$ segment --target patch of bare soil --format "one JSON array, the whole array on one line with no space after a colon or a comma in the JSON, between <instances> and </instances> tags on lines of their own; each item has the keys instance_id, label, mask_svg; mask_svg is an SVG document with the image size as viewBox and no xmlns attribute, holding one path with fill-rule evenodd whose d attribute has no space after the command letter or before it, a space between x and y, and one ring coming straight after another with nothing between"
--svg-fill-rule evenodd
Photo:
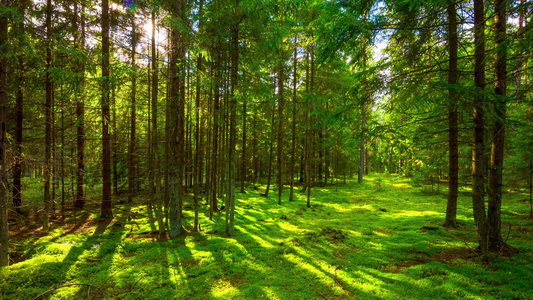
<instances>
[{"instance_id":1,"label":"patch of bare soil","mask_svg":"<svg viewBox=\"0 0 533 300\"><path fill-rule=\"evenodd\" d=\"M398 264L391 264L386 266L383 271L390 273L400 273L404 270L411 267L435 261L440 262L446 264L457 259L462 259L471 258L477 255L473 250L466 248L459 248L447 250L435 255L431 255L425 252L421 251L417 251L416 257L412 260L406 261L402 261Z\"/></svg>"},{"instance_id":2,"label":"patch of bare soil","mask_svg":"<svg viewBox=\"0 0 533 300\"><path fill-rule=\"evenodd\" d=\"M39 238L47 235L48 233L42 231L42 214L38 213L26 218L21 218L10 223L9 231L10 233L10 239L18 239ZM98 219L93 218L85 214L87 216L77 217L69 217L63 218L58 211L55 218L50 218L49 224L50 228L62 228L63 234L76 234L82 232L88 231L95 227L98 223Z\"/></svg>"}]
</instances>

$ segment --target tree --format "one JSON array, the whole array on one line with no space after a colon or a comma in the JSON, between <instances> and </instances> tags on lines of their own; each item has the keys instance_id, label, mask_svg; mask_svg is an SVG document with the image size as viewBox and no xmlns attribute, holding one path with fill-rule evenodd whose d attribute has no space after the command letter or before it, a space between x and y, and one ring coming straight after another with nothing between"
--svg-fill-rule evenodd
<instances>
[{"instance_id":1,"label":"tree","mask_svg":"<svg viewBox=\"0 0 533 300\"><path fill-rule=\"evenodd\" d=\"M157 120L158 94L158 57L156 47L156 9L155 6L152 10L152 37L151 44L152 72L152 125L153 134L152 135L152 152L154 164L154 177L156 190L157 206L157 214L159 230L159 234L163 235L165 231L163 219L163 198L161 192L161 180L159 146L158 124Z\"/></svg>"},{"instance_id":2,"label":"tree","mask_svg":"<svg viewBox=\"0 0 533 300\"><path fill-rule=\"evenodd\" d=\"M505 135L506 105L506 84L507 50L506 41L507 5L506 1L500 0L494 0L495 14L494 14L495 44L496 53L495 56L495 70L494 87L495 99L494 103L496 115L492 129L492 137L489 184L488 218L489 250L495 251L499 251L506 245L501 235L501 220L502 186L503 164Z\"/></svg>"},{"instance_id":3,"label":"tree","mask_svg":"<svg viewBox=\"0 0 533 300\"><path fill-rule=\"evenodd\" d=\"M9 242L8 223L8 217L7 213L8 209L7 187L6 160L6 131L7 127L6 120L7 94L7 58L4 54L0 59L0 268L9 265L8 246ZM8 20L6 15L2 13L0 16L0 49L2 49L2 53L4 53L8 46ZM10 4L9 0L2 0L1 2L2 10L6 9Z\"/></svg>"},{"instance_id":4,"label":"tree","mask_svg":"<svg viewBox=\"0 0 533 300\"><path fill-rule=\"evenodd\" d=\"M131 75L131 105L130 128L130 137L128 155L128 187L129 193L128 198L128 202L131 202L136 190L136 179L137 175L136 164L136 152L137 126L136 122L137 114L137 76L136 53L138 36L135 19L135 9L131 10L132 17L131 26L132 30L131 33L131 66L132 70Z\"/></svg>"},{"instance_id":5,"label":"tree","mask_svg":"<svg viewBox=\"0 0 533 300\"><path fill-rule=\"evenodd\" d=\"M109 127L110 123L110 71L109 30L109 5L108 0L102 0L102 16L101 20L102 40L102 62L101 66L102 72L102 96L101 100L102 116L102 166L103 188L102 193L101 216L103 218L113 218L111 203L111 155Z\"/></svg>"},{"instance_id":6,"label":"tree","mask_svg":"<svg viewBox=\"0 0 533 300\"><path fill-rule=\"evenodd\" d=\"M485 252L488 251L487 228L487 220L485 208L483 171L484 169L484 135L485 129L483 105L484 107L483 91L485 87L485 36L484 32L485 28L485 13L483 0L474 0L474 29L475 49L474 60L475 64L474 77L475 85L478 90L474 97L473 134L474 142L473 140L472 185L472 195L474 219L480 248Z\"/></svg>"},{"instance_id":7,"label":"tree","mask_svg":"<svg viewBox=\"0 0 533 300\"><path fill-rule=\"evenodd\" d=\"M42 228L43 232L48 232L49 228L49 216L51 196L50 195L50 183L52 167L51 155L52 149L52 121L53 123L52 95L53 89L51 76L52 60L52 26L51 19L53 10L51 0L47 0L46 19L46 78L45 82L46 86L45 121L45 172L44 201L43 222L43 226Z\"/></svg>"},{"instance_id":8,"label":"tree","mask_svg":"<svg viewBox=\"0 0 533 300\"><path fill-rule=\"evenodd\" d=\"M15 117L15 148L13 172L13 206L18 214L22 213L21 207L22 205L22 187L21 183L23 154L22 148L23 138L23 106L24 94L23 90L24 74L24 57L23 52L18 55L18 65L17 76L18 86L16 94ZM17 7L22 19L19 23L17 27L19 37L24 44L24 27L25 3L21 2L18 7Z\"/></svg>"},{"instance_id":9,"label":"tree","mask_svg":"<svg viewBox=\"0 0 533 300\"><path fill-rule=\"evenodd\" d=\"M76 193L76 198L74 206L80 209L85 207L84 190L83 191L84 182L84 173L85 165L84 160L85 154L85 130L84 121L85 109L84 105L85 95L85 65L86 61L78 61L78 66L76 69L76 75L79 76L79 85L77 80L75 93L76 101L76 116L77 132L76 136L77 144L77 160ZM81 7L81 37L79 33L77 21L78 21L78 4L74 4L73 26L75 29L74 39L76 48L80 51L84 51L85 45L85 2L82 0Z\"/></svg>"},{"instance_id":10,"label":"tree","mask_svg":"<svg viewBox=\"0 0 533 300\"><path fill-rule=\"evenodd\" d=\"M171 28L171 38L170 43L171 47L169 76L171 85L169 89L169 113L170 121L169 125L170 129L169 152L170 157L175 159L170 159L169 168L169 212L170 238L178 237L183 231L181 219L181 209L182 203L181 188L183 176L181 151L183 142L182 116L180 112L181 100L181 92L182 94L180 73L178 71L178 61L182 58L181 53L181 47L184 47L180 38L181 36L176 23ZM173 19L179 22L184 22L183 18L184 12L181 11L183 5L182 1L178 1L169 3L170 12Z\"/></svg>"},{"instance_id":11,"label":"tree","mask_svg":"<svg viewBox=\"0 0 533 300\"><path fill-rule=\"evenodd\" d=\"M278 69L278 95L279 93L278 102L278 116L279 120L278 125L277 153L278 177L278 205L281 205L282 201L283 183L283 154L283 135L284 137L283 115L285 103L284 92L284 73L283 42L280 45L280 57Z\"/></svg>"},{"instance_id":12,"label":"tree","mask_svg":"<svg viewBox=\"0 0 533 300\"><path fill-rule=\"evenodd\" d=\"M297 37L295 37L294 49L293 66L293 92L292 115L292 139L291 148L290 177L290 186L289 201L294 201L293 190L294 192L294 180L296 160L296 126L297 112L296 108L297 94L297 67L298 61L297 54L298 50L297 41Z\"/></svg>"},{"instance_id":13,"label":"tree","mask_svg":"<svg viewBox=\"0 0 533 300\"><path fill-rule=\"evenodd\" d=\"M458 159L459 155L458 150L458 129L457 94L454 90L457 83L457 65L458 47L456 5L454 1L449 1L447 10L448 20L449 67L448 73L449 95L449 113L448 117L449 125L449 185L448 198L446 214L445 227L456 227L457 196L458 194L458 173L459 163Z\"/></svg>"},{"instance_id":14,"label":"tree","mask_svg":"<svg viewBox=\"0 0 533 300\"><path fill-rule=\"evenodd\" d=\"M239 11L239 0L235 0L234 8L235 18L231 27L231 80L231 93L229 101L230 121L228 155L229 167L228 172L226 198L226 225L225 230L227 235L230 236L234 234L234 220L235 202L236 152L236 116L237 100L236 95L238 87L238 75L239 53L239 30L240 16L238 15Z\"/></svg>"}]
</instances>

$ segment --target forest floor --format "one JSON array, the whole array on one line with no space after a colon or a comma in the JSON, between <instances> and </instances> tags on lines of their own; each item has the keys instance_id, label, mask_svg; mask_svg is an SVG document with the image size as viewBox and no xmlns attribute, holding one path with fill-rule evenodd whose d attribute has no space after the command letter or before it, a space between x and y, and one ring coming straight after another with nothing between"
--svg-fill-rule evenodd
<instances>
[{"instance_id":1,"label":"forest floor","mask_svg":"<svg viewBox=\"0 0 533 300\"><path fill-rule=\"evenodd\" d=\"M521 252L510 257L492 254L487 258L475 253L476 240L472 214L470 193L466 188L461 191L458 203L458 229L443 228L447 198L441 187L440 194L426 186L414 186L409 179L393 175L368 175L363 185L350 180L345 184L313 188L312 207L306 208L304 194L296 192L295 202L288 202L288 187L284 192L283 205L277 205L277 190L272 190L269 198L261 197L264 185L255 190L250 186L245 194L237 193L235 235L229 238L224 236L225 212L219 213L209 222L206 206L201 207L200 222L203 230L198 233L188 233L177 239L158 238L154 213L146 208L146 200L140 196L130 205L117 203L114 207L115 219L100 223L97 218L97 201L85 212L75 216L68 210L66 218L54 222L48 235L41 234L39 227L16 221L12 224L10 249L14 264L0 270L0 299L7 299L241 299L371 299L452 299L459 298L482 299L533 299L533 219L529 218L527 196L517 192L504 194L502 213L502 234L509 244ZM186 229L190 232L192 211L185 209Z\"/></svg>"}]
</instances>

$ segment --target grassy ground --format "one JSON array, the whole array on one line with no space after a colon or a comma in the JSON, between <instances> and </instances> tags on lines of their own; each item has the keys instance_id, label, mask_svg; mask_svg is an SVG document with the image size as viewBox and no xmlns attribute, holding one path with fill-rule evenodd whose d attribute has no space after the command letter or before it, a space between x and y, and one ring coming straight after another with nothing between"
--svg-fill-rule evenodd
<instances>
[{"instance_id":1,"label":"grassy ground","mask_svg":"<svg viewBox=\"0 0 533 300\"><path fill-rule=\"evenodd\" d=\"M448 299L463 298L486 299L533 299L533 220L527 217L528 207L521 193L505 194L502 212L503 234L505 239L512 224L507 243L519 249L520 253L510 257L491 256L489 265L466 246L475 247L475 237L469 193L465 190L460 195L458 209L459 228L451 231L442 227L446 202L445 194L432 193L428 187L413 187L407 179L391 175L370 175L362 186L354 182L313 189L312 208L306 208L304 194L297 193L296 201L278 206L276 197L265 198L259 196L260 191L249 188L247 194L237 194L235 237L224 238L224 214L218 215L211 221L201 214L202 232L172 240L160 239L150 231L155 230L152 213L138 200L134 206L116 205L114 221L98 223L91 214L81 215L61 226L57 225L48 236L25 234L24 227L12 238L13 254L26 259L0 270L0 299L31 299L49 291L41 298L66 299L96 298L143 299L342 299L347 298L370 299ZM192 220L191 215L187 210L186 221Z\"/></svg>"}]
</instances>

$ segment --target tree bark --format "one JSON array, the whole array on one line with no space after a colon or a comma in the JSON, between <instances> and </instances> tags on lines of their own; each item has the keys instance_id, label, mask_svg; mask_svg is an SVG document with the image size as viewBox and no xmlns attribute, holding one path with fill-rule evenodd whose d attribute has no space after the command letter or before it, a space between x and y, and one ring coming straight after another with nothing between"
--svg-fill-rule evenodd
<instances>
[{"instance_id":1,"label":"tree bark","mask_svg":"<svg viewBox=\"0 0 533 300\"><path fill-rule=\"evenodd\" d=\"M21 180L22 176L22 169L23 153L22 149L23 137L23 102L24 68L24 58L22 54L18 58L18 68L17 77L18 87L16 95L15 114L15 135L13 177L13 205L17 214L21 214L22 200L21 192L22 190ZM20 22L18 29L20 35L24 35L24 22ZM25 10L24 6L19 8L19 13L24 17Z\"/></svg>"},{"instance_id":2,"label":"tree bark","mask_svg":"<svg viewBox=\"0 0 533 300\"><path fill-rule=\"evenodd\" d=\"M7 59L5 56L0 59L0 267L8 266L9 262L8 249L9 240L8 225L8 199L7 195L6 152L6 136L7 122L6 118L7 98ZM7 16L3 15L0 15L0 45L3 49L8 42L8 23ZM9 7L9 0L1 0L1 5L5 7Z\"/></svg>"},{"instance_id":3,"label":"tree bark","mask_svg":"<svg viewBox=\"0 0 533 300\"><path fill-rule=\"evenodd\" d=\"M84 144L85 140L84 125L84 113L85 85L85 62L79 63L79 68L80 82L79 88L76 100L77 134L76 141L77 139L77 161L76 184L76 200L74 206L79 209L83 209L85 205L84 190L83 191L84 177ZM81 21L81 37L77 36L77 43L80 50L85 48L85 6L82 2ZM77 13L75 13L74 20L77 20ZM76 30L76 36L78 31ZM76 29L79 27L75 26ZM75 5L76 9L77 5Z\"/></svg>"},{"instance_id":4,"label":"tree bark","mask_svg":"<svg viewBox=\"0 0 533 300\"><path fill-rule=\"evenodd\" d=\"M366 115L366 106L364 100L361 106L361 113L362 117L361 124L361 134L360 151L359 164L358 179L358 183L363 183L363 176L365 169L365 137Z\"/></svg>"},{"instance_id":5,"label":"tree bark","mask_svg":"<svg viewBox=\"0 0 533 300\"><path fill-rule=\"evenodd\" d=\"M131 82L131 107L130 130L130 138L128 158L128 202L131 203L136 191L136 158L136 93L137 73L136 58L137 36L135 20L135 14L133 11L132 21L131 44L131 65L132 69Z\"/></svg>"},{"instance_id":6,"label":"tree bark","mask_svg":"<svg viewBox=\"0 0 533 300\"><path fill-rule=\"evenodd\" d=\"M183 143L183 139L181 123L178 119L180 118L180 92L183 92L181 88L181 82L178 67L178 61L181 57L180 52L180 48L181 36L178 28L175 25L171 30L171 42L170 77L171 83L169 99L170 132L169 151L170 160L169 165L169 213L170 237L175 238L183 232L180 209L182 200L181 196L182 174L182 161L179 157L181 153L181 143ZM181 0L171 4L171 11L173 18L180 18Z\"/></svg>"},{"instance_id":7,"label":"tree bark","mask_svg":"<svg viewBox=\"0 0 533 300\"><path fill-rule=\"evenodd\" d=\"M268 197L269 192L271 183L272 168L273 162L273 155L274 133L275 113L275 103L272 107L271 124L270 128L271 128L270 138L269 149L269 163L268 172L267 185L266 190L263 196Z\"/></svg>"},{"instance_id":8,"label":"tree bark","mask_svg":"<svg viewBox=\"0 0 533 300\"><path fill-rule=\"evenodd\" d=\"M292 134L291 155L290 178L290 185L289 200L290 202L294 201L294 180L296 160L296 123L297 113L296 109L297 91L297 61L298 63L297 54L297 37L295 37L294 49L293 66L293 92L292 115Z\"/></svg>"},{"instance_id":9,"label":"tree bark","mask_svg":"<svg viewBox=\"0 0 533 300\"><path fill-rule=\"evenodd\" d=\"M202 61L203 58L201 52L197 58L196 83L195 121L196 126L195 131L195 149L194 168L193 172L194 176L194 183L193 187L194 191L194 213L195 215L194 220L193 231L198 233L199 215L199 186L201 182L201 177L200 172L201 168L200 163L201 152L200 131L201 126L200 121L200 113L201 83ZM199 0L199 31L201 32L202 28L203 6L203 0Z\"/></svg>"},{"instance_id":10,"label":"tree bark","mask_svg":"<svg viewBox=\"0 0 533 300\"><path fill-rule=\"evenodd\" d=\"M152 137L153 141L152 142L153 148L152 154L154 158L154 175L157 203L156 202L157 208L156 212L158 220L159 235L163 235L165 232L163 217L163 200L161 188L161 175L160 166L159 143L158 124L157 120L158 108L158 57L156 47L156 27L155 16L156 18L155 8L152 8L152 32L151 47L152 69L152 128L153 132Z\"/></svg>"},{"instance_id":11,"label":"tree bark","mask_svg":"<svg viewBox=\"0 0 533 300\"><path fill-rule=\"evenodd\" d=\"M239 47L238 43L239 37L239 23L240 23L238 14L239 6L239 0L235 0L235 15L236 19L230 28L232 33L231 42L232 51L231 54L231 69L230 73L231 81L231 95L229 100L230 122L229 138L228 157L229 162L228 179L227 177L228 185L226 195L226 224L225 231L228 236L233 236L234 231L235 192L236 166L236 120L237 122L236 113L237 104L236 97L236 91L238 87L238 73L239 51Z\"/></svg>"},{"instance_id":12,"label":"tree bark","mask_svg":"<svg viewBox=\"0 0 533 300\"><path fill-rule=\"evenodd\" d=\"M218 151L219 145L220 113L220 96L221 62L221 58L220 51L221 53L220 38L217 43L216 52L217 50L215 68L214 72L215 76L214 81L214 92L213 115L213 126L212 143L213 141L211 164L211 195L210 199L211 203L211 213L218 211L217 196L217 189L218 169L217 167L219 162Z\"/></svg>"},{"instance_id":13,"label":"tree bark","mask_svg":"<svg viewBox=\"0 0 533 300\"><path fill-rule=\"evenodd\" d=\"M278 116L279 120L278 125L277 153L278 177L278 205L281 205L282 201L283 185L283 162L284 164L283 155L283 138L284 134L283 117L285 101L284 94L284 72L283 68L284 64L283 57L283 46L281 43L280 48L280 59L278 73L278 91L279 95L278 112Z\"/></svg>"},{"instance_id":14,"label":"tree bark","mask_svg":"<svg viewBox=\"0 0 533 300\"><path fill-rule=\"evenodd\" d=\"M474 17L475 61L475 85L478 89L478 93L474 98L474 111L473 120L474 124L473 141L473 159L472 172L473 176L472 183L472 195L474 219L480 249L484 252L488 251L488 237L487 218L485 208L483 183L484 183L483 173L484 165L484 113L483 106L484 100L482 94L485 84L485 66L484 62L485 56L485 38L484 34L485 22L484 7L483 0L474 0Z\"/></svg>"},{"instance_id":15,"label":"tree bark","mask_svg":"<svg viewBox=\"0 0 533 300\"><path fill-rule=\"evenodd\" d=\"M46 84L45 123L45 173L44 200L43 223L42 232L48 232L49 228L49 215L51 195L50 196L51 174L51 162L52 140L52 117L53 113L52 108L52 83L51 78L52 54L51 48L52 46L52 27L51 23L52 5L51 0L47 0L46 21L47 42L46 53Z\"/></svg>"},{"instance_id":16,"label":"tree bark","mask_svg":"<svg viewBox=\"0 0 533 300\"><path fill-rule=\"evenodd\" d=\"M457 99L457 93L454 92L454 87L457 83L457 64L458 48L457 25L456 9L455 2L451 0L448 5L447 11L448 17L449 63L448 77L449 91L449 117L448 115L449 126L449 188L445 223L444 227L456 227L457 195L458 197L458 128Z\"/></svg>"},{"instance_id":17,"label":"tree bark","mask_svg":"<svg viewBox=\"0 0 533 300\"><path fill-rule=\"evenodd\" d=\"M102 169L103 185L102 192L101 215L102 218L113 218L113 215L111 205L111 156L109 127L110 119L110 77L109 67L110 63L109 50L109 5L108 0L102 0L102 17L101 21L102 37L102 104Z\"/></svg>"},{"instance_id":18,"label":"tree bark","mask_svg":"<svg viewBox=\"0 0 533 300\"><path fill-rule=\"evenodd\" d=\"M247 97L243 97L243 107L242 126L243 130L242 137L242 142L241 163L241 187L240 191L241 193L245 193L245 182L247 178L246 157L246 147L247 125Z\"/></svg>"},{"instance_id":19,"label":"tree bark","mask_svg":"<svg viewBox=\"0 0 533 300\"><path fill-rule=\"evenodd\" d=\"M489 182L488 220L489 234L489 250L494 251L498 251L506 245L501 235L501 212L502 190L502 179L504 148L506 109L506 75L507 57L506 34L507 11L506 8L507 3L503 0L494 0L495 13L494 17L495 39L495 47L496 51L495 58L495 74L494 91L496 95L495 110L496 114L496 118L493 125Z\"/></svg>"},{"instance_id":20,"label":"tree bark","mask_svg":"<svg viewBox=\"0 0 533 300\"><path fill-rule=\"evenodd\" d=\"M314 62L315 58L314 53L314 45L311 45L310 56L310 82L309 91L311 94L311 100L313 104L311 105L309 110L307 119L308 123L307 137L306 139L307 143L306 164L306 168L307 172L306 176L307 184L307 207L311 207L311 199L312 177L312 147L313 143L312 141L313 133L311 112L311 107L312 105L314 108L314 94L315 66ZM314 20L314 13L313 18Z\"/></svg>"}]
</instances>

